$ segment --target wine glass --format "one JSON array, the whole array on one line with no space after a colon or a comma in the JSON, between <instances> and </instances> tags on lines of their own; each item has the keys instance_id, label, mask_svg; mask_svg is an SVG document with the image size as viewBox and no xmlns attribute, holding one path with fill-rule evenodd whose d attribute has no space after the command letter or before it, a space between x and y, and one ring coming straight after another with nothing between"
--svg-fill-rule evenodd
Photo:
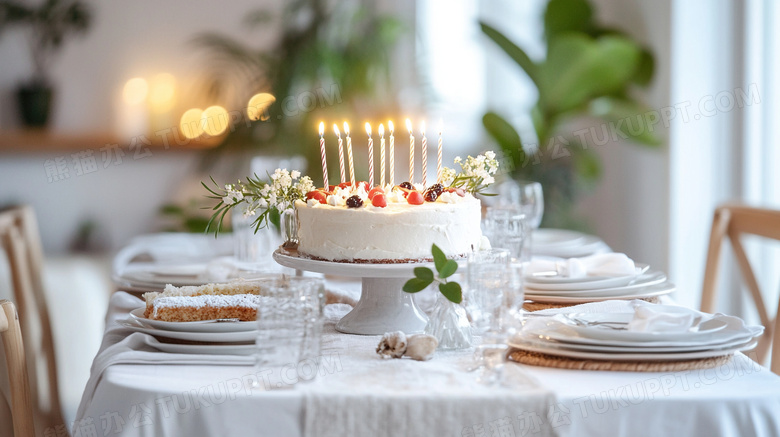
<instances>
[{"instance_id":1,"label":"wine glass","mask_svg":"<svg viewBox=\"0 0 780 437\"><path fill-rule=\"evenodd\" d=\"M519 197L518 201L521 210L525 216L531 229L537 229L542 221L544 210L544 202L542 186L539 182L527 181L518 181L519 191Z\"/></svg>"}]
</instances>

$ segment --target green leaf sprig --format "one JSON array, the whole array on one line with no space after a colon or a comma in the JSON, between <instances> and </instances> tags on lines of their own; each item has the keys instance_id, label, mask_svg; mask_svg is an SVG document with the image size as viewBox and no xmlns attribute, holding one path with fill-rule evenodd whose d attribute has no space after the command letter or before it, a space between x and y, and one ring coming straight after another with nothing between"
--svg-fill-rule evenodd
<instances>
[{"instance_id":1,"label":"green leaf sprig","mask_svg":"<svg viewBox=\"0 0 780 437\"><path fill-rule=\"evenodd\" d=\"M462 302L462 287L456 282L448 282L446 278L450 277L457 271L458 265L454 260L448 259L441 249L437 245L433 244L431 249L436 270L439 275L435 275L433 271L426 267L416 267L414 270L415 277L407 281L403 287L403 291L409 293L416 293L422 291L434 282L438 282L439 291L449 300L454 303L458 304Z\"/></svg>"}]
</instances>

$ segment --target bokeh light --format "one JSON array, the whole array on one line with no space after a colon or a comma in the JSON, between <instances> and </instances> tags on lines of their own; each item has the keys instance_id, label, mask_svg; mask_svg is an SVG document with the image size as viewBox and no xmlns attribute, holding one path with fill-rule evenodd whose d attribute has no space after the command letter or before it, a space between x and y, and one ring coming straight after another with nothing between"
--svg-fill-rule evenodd
<instances>
[{"instance_id":1,"label":"bokeh light","mask_svg":"<svg viewBox=\"0 0 780 437\"><path fill-rule=\"evenodd\" d=\"M209 135L214 136L221 134L228 128L228 113L226 109L220 106L216 105L206 108L203 112L201 118L203 131Z\"/></svg>"},{"instance_id":2,"label":"bokeh light","mask_svg":"<svg viewBox=\"0 0 780 437\"><path fill-rule=\"evenodd\" d=\"M150 82L149 100L153 108L160 111L165 111L169 110L173 107L177 81L175 77L169 73L160 73L153 77Z\"/></svg>"},{"instance_id":3,"label":"bokeh light","mask_svg":"<svg viewBox=\"0 0 780 437\"><path fill-rule=\"evenodd\" d=\"M141 103L145 101L147 97L149 88L146 80L139 77L129 79L126 83L123 90L123 97L125 102L132 105Z\"/></svg>"},{"instance_id":4,"label":"bokeh light","mask_svg":"<svg viewBox=\"0 0 780 437\"><path fill-rule=\"evenodd\" d=\"M247 115L249 119L255 121L260 120L265 121L269 119L268 107L276 101L276 98L272 95L268 93L259 93L250 98L247 107Z\"/></svg>"},{"instance_id":5,"label":"bokeh light","mask_svg":"<svg viewBox=\"0 0 780 437\"><path fill-rule=\"evenodd\" d=\"M204 131L202 122L203 110L197 108L193 108L186 111L182 116L180 120L180 130L185 137L189 139L194 139L200 136Z\"/></svg>"}]
</instances>

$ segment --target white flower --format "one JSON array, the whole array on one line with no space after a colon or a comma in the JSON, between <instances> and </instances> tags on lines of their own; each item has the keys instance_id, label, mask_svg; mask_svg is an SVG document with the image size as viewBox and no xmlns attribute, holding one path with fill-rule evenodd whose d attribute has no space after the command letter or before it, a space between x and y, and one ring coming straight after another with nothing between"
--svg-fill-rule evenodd
<instances>
[{"instance_id":1,"label":"white flower","mask_svg":"<svg viewBox=\"0 0 780 437\"><path fill-rule=\"evenodd\" d=\"M231 205L235 202L233 200L230 196L226 196L222 198L222 201L227 205Z\"/></svg>"},{"instance_id":2,"label":"white flower","mask_svg":"<svg viewBox=\"0 0 780 437\"><path fill-rule=\"evenodd\" d=\"M301 175L300 171L296 170L293 170L291 173L292 180L293 179L298 179Z\"/></svg>"},{"instance_id":3,"label":"white flower","mask_svg":"<svg viewBox=\"0 0 780 437\"><path fill-rule=\"evenodd\" d=\"M485 151L485 156L490 160L494 160L496 156L495 152L491 151L487 151L486 153Z\"/></svg>"}]
</instances>

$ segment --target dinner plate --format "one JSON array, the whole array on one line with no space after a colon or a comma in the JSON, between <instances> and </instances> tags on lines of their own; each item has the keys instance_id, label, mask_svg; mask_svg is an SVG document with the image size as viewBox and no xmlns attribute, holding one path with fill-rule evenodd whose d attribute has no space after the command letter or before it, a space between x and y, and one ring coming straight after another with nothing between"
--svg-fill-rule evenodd
<instances>
[{"instance_id":1,"label":"dinner plate","mask_svg":"<svg viewBox=\"0 0 780 437\"><path fill-rule=\"evenodd\" d=\"M145 336L144 340L146 344L163 352L179 354L216 355L251 355L258 351L255 343L237 344L178 344L162 342L151 336Z\"/></svg>"},{"instance_id":2,"label":"dinner plate","mask_svg":"<svg viewBox=\"0 0 780 437\"><path fill-rule=\"evenodd\" d=\"M197 332L210 333L218 333L248 331L253 331L257 329L257 321L223 322L214 322L213 320L185 322L172 322L148 319L144 317L145 307L141 307L130 312L130 318L143 325L152 328L169 331Z\"/></svg>"},{"instance_id":3,"label":"dinner plate","mask_svg":"<svg viewBox=\"0 0 780 437\"><path fill-rule=\"evenodd\" d=\"M533 237L535 245L546 248L548 247L571 246L575 246L581 243L588 235L580 232L562 229L544 228L540 228L534 231Z\"/></svg>"},{"instance_id":4,"label":"dinner plate","mask_svg":"<svg viewBox=\"0 0 780 437\"><path fill-rule=\"evenodd\" d=\"M571 278L560 278L556 279L550 278L545 278L543 282L538 282L526 277L525 288L533 290L552 291L578 291L628 286L642 275L638 271L637 274L614 277L595 277Z\"/></svg>"},{"instance_id":5,"label":"dinner plate","mask_svg":"<svg viewBox=\"0 0 780 437\"><path fill-rule=\"evenodd\" d=\"M755 347L758 342L751 340L736 346L710 349L706 350L687 352L665 352L643 353L624 353L602 352L575 350L566 349L547 342L538 342L532 341L521 343L510 342L510 346L523 350L534 352L579 359L589 359L615 361L666 361L698 359L729 355L742 350L749 350Z\"/></svg>"},{"instance_id":6,"label":"dinner plate","mask_svg":"<svg viewBox=\"0 0 780 437\"><path fill-rule=\"evenodd\" d=\"M662 271L651 271L641 275L628 285L625 286L601 288L585 290L544 290L543 294L549 296L576 296L580 295L595 296L602 296L626 294L627 292L662 283L668 279ZM529 288L529 292L533 294L541 294L540 290L536 290Z\"/></svg>"},{"instance_id":7,"label":"dinner plate","mask_svg":"<svg viewBox=\"0 0 780 437\"><path fill-rule=\"evenodd\" d=\"M256 340L257 332L253 331L223 332L198 332L172 331L143 326L129 319L130 320L119 321L119 324L134 331L149 334L154 336L181 340L218 343L252 342Z\"/></svg>"},{"instance_id":8,"label":"dinner plate","mask_svg":"<svg viewBox=\"0 0 780 437\"><path fill-rule=\"evenodd\" d=\"M599 340L632 342L637 343L660 341L695 341L701 338L709 338L711 334L725 329L728 325L723 319L715 318L706 320L699 324L696 329L683 332L646 332L610 328L606 326L616 326L625 327L634 319L634 313L578 313L574 314L562 314L554 318L554 323L562 323L570 330L581 337ZM577 323L585 323L589 326L582 326ZM609 322L614 323L610 325L603 324Z\"/></svg>"},{"instance_id":9,"label":"dinner plate","mask_svg":"<svg viewBox=\"0 0 780 437\"><path fill-rule=\"evenodd\" d=\"M672 282L664 281L664 282L654 285L628 290L623 294L611 295L600 295L592 296L586 293L580 293L575 296L570 295L564 296L547 295L545 291L532 290L526 289L525 294L526 299L541 303L577 304L610 300L625 300L638 299L662 296L671 293L676 290L676 286Z\"/></svg>"},{"instance_id":10,"label":"dinner plate","mask_svg":"<svg viewBox=\"0 0 780 437\"><path fill-rule=\"evenodd\" d=\"M532 251L534 255L540 255L566 258L586 256L597 253L609 251L609 247L598 237L574 231L557 229L536 229L533 234Z\"/></svg>"},{"instance_id":11,"label":"dinner plate","mask_svg":"<svg viewBox=\"0 0 780 437\"><path fill-rule=\"evenodd\" d=\"M529 341L550 343L562 348L574 350L597 352L627 353L686 352L693 352L718 348L720 349L739 346L751 341L753 337L744 337L733 340L711 344L703 344L697 343L686 346L652 346L648 347L642 346L613 346L601 344L572 343L555 340L549 337L542 339L538 337L526 338L528 337L519 336L510 340L509 345L517 344L521 344Z\"/></svg>"}]
</instances>

